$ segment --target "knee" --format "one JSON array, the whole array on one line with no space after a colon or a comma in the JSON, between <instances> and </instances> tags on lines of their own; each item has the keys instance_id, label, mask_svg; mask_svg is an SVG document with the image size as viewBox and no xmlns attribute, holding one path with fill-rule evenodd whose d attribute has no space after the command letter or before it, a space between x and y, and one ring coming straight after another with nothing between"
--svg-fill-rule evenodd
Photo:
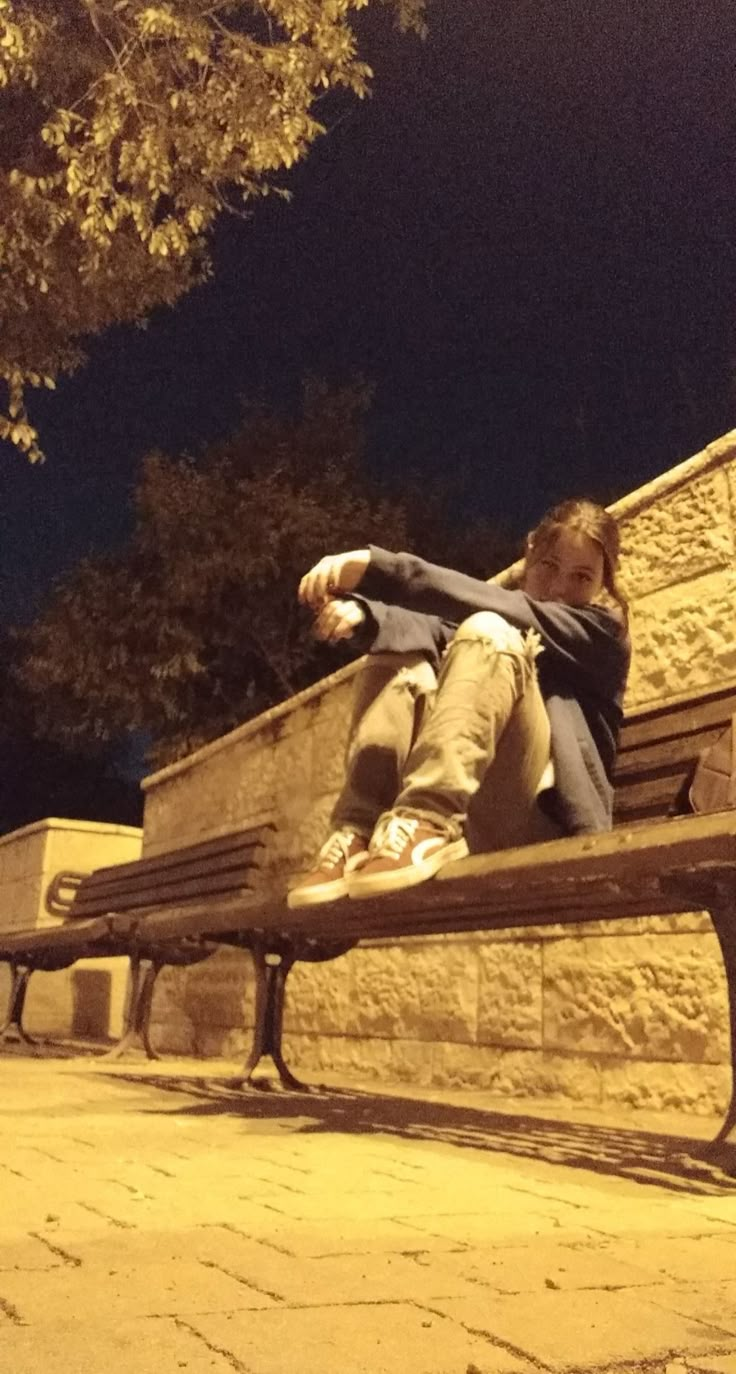
<instances>
[{"instance_id":1,"label":"knee","mask_svg":"<svg viewBox=\"0 0 736 1374\"><path fill-rule=\"evenodd\" d=\"M377 654L367 653L359 674L364 681L375 679L379 682L402 687L409 687L418 692L430 692L436 687L437 679L434 668L424 654L418 651L397 652L381 651Z\"/></svg>"},{"instance_id":2,"label":"knee","mask_svg":"<svg viewBox=\"0 0 736 1374\"><path fill-rule=\"evenodd\" d=\"M522 632L498 614L490 611L480 611L472 614L461 623L455 634L453 642L464 639L484 639L490 641L497 649L514 652L524 652L524 639Z\"/></svg>"}]
</instances>

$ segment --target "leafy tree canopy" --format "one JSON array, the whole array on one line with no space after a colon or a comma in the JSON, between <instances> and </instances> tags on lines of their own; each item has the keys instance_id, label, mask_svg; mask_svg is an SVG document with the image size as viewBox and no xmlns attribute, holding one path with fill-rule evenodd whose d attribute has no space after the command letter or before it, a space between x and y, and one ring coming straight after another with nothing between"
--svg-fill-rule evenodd
<instances>
[{"instance_id":1,"label":"leafy tree canopy","mask_svg":"<svg viewBox=\"0 0 736 1374\"><path fill-rule=\"evenodd\" d=\"M18 680L32 700L37 732L78 745L106 744L125 732L143 732L152 742L150 761L157 765L181 756L328 673L345 660L339 650L317 644L311 634L311 617L296 604L299 577L325 552L373 543L395 548L412 548L436 560L486 575L511 557L509 542L488 524L454 533L448 528L447 493L397 485L391 491L370 489L360 471L370 389L361 383L335 389L313 380L305 385L300 412L292 418L252 409L233 438L195 460L152 454L144 463L136 494L136 526L129 545L118 554L88 559L59 584L45 612L21 638L24 660Z\"/></svg>"},{"instance_id":2,"label":"leafy tree canopy","mask_svg":"<svg viewBox=\"0 0 736 1374\"><path fill-rule=\"evenodd\" d=\"M0 410L0 434L35 460L41 457L37 434L25 411L25 388L54 385L55 375L80 363L82 341L112 324L142 319L157 305L170 305L208 274L207 235L219 214L272 191L285 192L279 177L306 153L323 128L316 103L331 91L364 96L372 73L359 54L354 20L370 0L62 0L0 0L0 376L8 396L5 411ZM401 28L422 33L424 0L372 0L393 8Z\"/></svg>"}]
</instances>

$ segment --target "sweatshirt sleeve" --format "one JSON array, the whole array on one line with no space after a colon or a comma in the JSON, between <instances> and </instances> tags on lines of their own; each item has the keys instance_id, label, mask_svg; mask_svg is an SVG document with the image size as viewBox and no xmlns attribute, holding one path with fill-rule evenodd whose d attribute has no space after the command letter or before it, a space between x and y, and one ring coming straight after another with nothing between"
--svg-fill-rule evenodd
<instances>
[{"instance_id":1,"label":"sweatshirt sleeve","mask_svg":"<svg viewBox=\"0 0 736 1374\"><path fill-rule=\"evenodd\" d=\"M392 605L458 623L477 610L495 612L520 629L537 631L556 669L575 678L581 686L607 698L621 691L625 682L630 653L627 639L615 617L603 607L593 605L577 608L558 602L534 600L521 590L512 590L429 563L411 554L390 552L371 545L371 561L360 583L360 593L369 598L375 596Z\"/></svg>"},{"instance_id":2,"label":"sweatshirt sleeve","mask_svg":"<svg viewBox=\"0 0 736 1374\"><path fill-rule=\"evenodd\" d=\"M442 653L454 634L455 626L436 616L426 614L381 601L369 599L355 592L351 597L360 604L366 613L366 622L353 636L352 643L359 653L369 652L373 653L392 652L401 653L422 652L438 671Z\"/></svg>"}]
</instances>

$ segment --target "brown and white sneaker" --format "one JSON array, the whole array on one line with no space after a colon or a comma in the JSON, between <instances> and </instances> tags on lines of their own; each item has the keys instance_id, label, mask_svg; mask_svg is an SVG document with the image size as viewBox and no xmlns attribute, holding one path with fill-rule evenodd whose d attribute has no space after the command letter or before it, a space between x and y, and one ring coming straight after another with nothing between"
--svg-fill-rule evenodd
<instances>
[{"instance_id":1,"label":"brown and white sneaker","mask_svg":"<svg viewBox=\"0 0 736 1374\"><path fill-rule=\"evenodd\" d=\"M440 868L449 862L467 856L468 850L465 839L452 839L446 828L423 817L389 812L379 823L370 842L368 858L359 869L348 876L347 889L350 898L367 898L416 885L434 876Z\"/></svg>"},{"instance_id":2,"label":"brown and white sneaker","mask_svg":"<svg viewBox=\"0 0 736 1374\"><path fill-rule=\"evenodd\" d=\"M344 826L333 832L320 850L312 870L298 879L287 895L287 906L292 909L335 900L346 895L348 888L347 878L354 868L368 857L368 837L356 831L352 827Z\"/></svg>"}]
</instances>

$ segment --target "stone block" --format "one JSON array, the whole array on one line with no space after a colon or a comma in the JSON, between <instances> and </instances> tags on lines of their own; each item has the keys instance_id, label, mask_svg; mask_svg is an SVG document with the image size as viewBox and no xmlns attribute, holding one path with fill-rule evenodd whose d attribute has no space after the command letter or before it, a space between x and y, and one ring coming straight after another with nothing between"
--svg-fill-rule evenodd
<instances>
[{"instance_id":1,"label":"stone block","mask_svg":"<svg viewBox=\"0 0 736 1374\"><path fill-rule=\"evenodd\" d=\"M324 796L308 805L298 800L298 815L295 805L288 816L282 812L277 813L277 831L273 838L271 853L272 873L284 882L288 877L307 870L330 832L330 820L334 799L330 796Z\"/></svg>"},{"instance_id":2,"label":"stone block","mask_svg":"<svg viewBox=\"0 0 736 1374\"><path fill-rule=\"evenodd\" d=\"M31 1035L60 1036L70 1033L74 1020L74 1006L73 987L70 968L57 971L38 973L31 977L28 987L23 1022L26 1029Z\"/></svg>"},{"instance_id":3,"label":"stone block","mask_svg":"<svg viewBox=\"0 0 736 1374\"><path fill-rule=\"evenodd\" d=\"M275 746L264 741L260 748L252 747L246 751L244 747L230 759L226 754L222 761L217 795L223 800L227 796L229 805L228 818L233 826L257 824L260 819L273 814L276 783L276 757Z\"/></svg>"},{"instance_id":4,"label":"stone block","mask_svg":"<svg viewBox=\"0 0 736 1374\"><path fill-rule=\"evenodd\" d=\"M626 703L632 706L660 700L701 688L715 687L736 677L736 639L733 628L733 610L736 593L736 575L730 568L705 575L683 587L671 587L642 599L635 604L633 619L634 653Z\"/></svg>"},{"instance_id":5,"label":"stone block","mask_svg":"<svg viewBox=\"0 0 736 1374\"><path fill-rule=\"evenodd\" d=\"M313 1074L326 1070L349 1077L376 1080L391 1081L392 1043L387 1039L308 1035L291 1031L284 1036L284 1050L286 1061L295 1071Z\"/></svg>"},{"instance_id":6,"label":"stone block","mask_svg":"<svg viewBox=\"0 0 736 1374\"><path fill-rule=\"evenodd\" d=\"M387 1070L383 1081L405 1083L418 1087L429 1087L434 1080L435 1041L392 1039L389 1043L389 1057Z\"/></svg>"},{"instance_id":7,"label":"stone block","mask_svg":"<svg viewBox=\"0 0 736 1374\"><path fill-rule=\"evenodd\" d=\"M324 794L334 797L339 793L344 777L344 761L352 703L352 682L342 684L331 693L321 697L312 722L313 750L313 794L315 798Z\"/></svg>"},{"instance_id":8,"label":"stone block","mask_svg":"<svg viewBox=\"0 0 736 1374\"><path fill-rule=\"evenodd\" d=\"M145 794L143 855L147 857L152 857L163 851L192 842L201 835L204 822L204 807L202 795L197 798L193 790L188 797L186 775L179 775Z\"/></svg>"},{"instance_id":9,"label":"stone block","mask_svg":"<svg viewBox=\"0 0 736 1374\"><path fill-rule=\"evenodd\" d=\"M671 935L606 938L586 936L556 941L544 946L544 1042L547 1049L619 1055L635 1059L682 1060L698 1063L723 1061L727 1055L728 1023L725 980L715 935Z\"/></svg>"},{"instance_id":10,"label":"stone block","mask_svg":"<svg viewBox=\"0 0 736 1374\"><path fill-rule=\"evenodd\" d=\"M59 822L46 822L48 826L44 859L44 874L50 877L60 870L69 869L85 872L98 868L136 860L141 854L142 833L139 828L89 823Z\"/></svg>"},{"instance_id":11,"label":"stone block","mask_svg":"<svg viewBox=\"0 0 736 1374\"><path fill-rule=\"evenodd\" d=\"M717 1115L725 1112L730 1092L730 1070L728 1065L650 1062L600 1059L601 1100L607 1105L662 1111L676 1111L694 1115Z\"/></svg>"},{"instance_id":12,"label":"stone block","mask_svg":"<svg viewBox=\"0 0 736 1374\"><path fill-rule=\"evenodd\" d=\"M348 1080L362 1080L373 1083L404 1083L425 1087L432 1083L432 1067L435 1048L433 1042L378 1039L373 1037L315 1036L289 1035L285 1040L287 1062L298 1071L317 1077L325 1071Z\"/></svg>"},{"instance_id":13,"label":"stone block","mask_svg":"<svg viewBox=\"0 0 736 1374\"><path fill-rule=\"evenodd\" d=\"M478 1015L477 1040L482 1044L528 1047L542 1047L542 955L540 943L517 939L515 943L487 943L477 947L478 967Z\"/></svg>"},{"instance_id":14,"label":"stone block","mask_svg":"<svg viewBox=\"0 0 736 1374\"><path fill-rule=\"evenodd\" d=\"M188 970L183 967L164 966L157 979L155 986L151 1011L151 1021L164 1022L170 1017L177 1017L182 1014L183 1001Z\"/></svg>"},{"instance_id":15,"label":"stone block","mask_svg":"<svg viewBox=\"0 0 736 1374\"><path fill-rule=\"evenodd\" d=\"M400 1039L476 1040L477 1027L477 963L474 950L465 945L429 940L410 944L362 947L353 960L353 996L347 1024L348 1034L385 1036Z\"/></svg>"},{"instance_id":16,"label":"stone block","mask_svg":"<svg viewBox=\"0 0 736 1374\"><path fill-rule=\"evenodd\" d=\"M279 740L276 746L276 777L274 793L274 804L280 827L292 829L299 825L311 806L313 795L313 738L308 728L302 728ZM310 716L302 709L301 714L308 726Z\"/></svg>"},{"instance_id":17,"label":"stone block","mask_svg":"<svg viewBox=\"0 0 736 1374\"><path fill-rule=\"evenodd\" d=\"M432 1065L432 1084L444 1088L478 1087L512 1097L559 1097L582 1103L597 1104L600 1099L600 1074L597 1064L591 1059L581 1055L551 1053L547 1051L505 1049L493 1046L456 1045L445 1042L435 1044Z\"/></svg>"},{"instance_id":18,"label":"stone block","mask_svg":"<svg viewBox=\"0 0 736 1374\"><path fill-rule=\"evenodd\" d=\"M191 1056L198 1053L198 1048L195 1030L189 1021L180 1016L166 1018L165 1022L151 1021L151 1039L154 1049L161 1054L179 1056Z\"/></svg>"},{"instance_id":19,"label":"stone block","mask_svg":"<svg viewBox=\"0 0 736 1374\"><path fill-rule=\"evenodd\" d=\"M99 867L136 859L141 851L141 831L136 828L91 822L45 819L0 837L0 905L3 929L16 929L57 924L59 918L49 915L45 907L45 897L49 881L56 872L66 869L87 872Z\"/></svg>"},{"instance_id":20,"label":"stone block","mask_svg":"<svg viewBox=\"0 0 736 1374\"><path fill-rule=\"evenodd\" d=\"M273 813L275 765L274 748L270 734L263 740L246 738L235 742L232 749L222 748L147 791L144 816L145 854L151 855L244 825L255 824Z\"/></svg>"},{"instance_id":21,"label":"stone block","mask_svg":"<svg viewBox=\"0 0 736 1374\"><path fill-rule=\"evenodd\" d=\"M628 935L712 931L712 923L707 912L691 912L665 916L652 916L632 917L614 920L603 918L577 923L556 923L547 925L500 929L486 932L466 933L454 938L481 943L485 945L553 942L562 938L576 938L594 934L619 936Z\"/></svg>"},{"instance_id":22,"label":"stone block","mask_svg":"<svg viewBox=\"0 0 736 1374\"><path fill-rule=\"evenodd\" d=\"M24 881L29 874L37 874L42 871L46 842L46 825L42 822L9 833L0 837L0 884Z\"/></svg>"},{"instance_id":23,"label":"stone block","mask_svg":"<svg viewBox=\"0 0 736 1374\"><path fill-rule=\"evenodd\" d=\"M297 963L289 976L284 1022L285 1030L296 1033L333 1034L344 1033L350 1020L351 1006L354 994L352 973L353 961L360 958L359 952L322 963Z\"/></svg>"},{"instance_id":24,"label":"stone block","mask_svg":"<svg viewBox=\"0 0 736 1374\"><path fill-rule=\"evenodd\" d=\"M192 966L184 972L184 977L176 986L175 997L187 1018L197 1027L242 1027L246 1020L246 1009L251 1010L252 996L252 965L250 957L245 951L221 948L203 962Z\"/></svg>"},{"instance_id":25,"label":"stone block","mask_svg":"<svg viewBox=\"0 0 736 1374\"><path fill-rule=\"evenodd\" d=\"M193 1048L197 1055L207 1058L232 1060L244 1063L250 1048L250 1038L244 1030L235 1028L199 1026L195 1028Z\"/></svg>"},{"instance_id":26,"label":"stone block","mask_svg":"<svg viewBox=\"0 0 736 1374\"><path fill-rule=\"evenodd\" d=\"M670 494L666 500L656 501L634 514L622 524L621 581L626 595L633 600L649 596L665 587L679 586L712 571L729 565L734 555L727 472L717 469L706 473Z\"/></svg>"},{"instance_id":27,"label":"stone block","mask_svg":"<svg viewBox=\"0 0 736 1374\"><path fill-rule=\"evenodd\" d=\"M432 1068L435 1048L432 1042L381 1039L374 1037L320 1036L290 1032L284 1039L286 1062L296 1071L316 1078L323 1072L350 1080L362 1080L373 1083L409 1083L415 1086L429 1086L433 1080Z\"/></svg>"},{"instance_id":28,"label":"stone block","mask_svg":"<svg viewBox=\"0 0 736 1374\"><path fill-rule=\"evenodd\" d=\"M28 873L11 880L0 876L0 910L2 914L2 926L5 931L31 928L37 925L40 911L42 907L43 888L40 874Z\"/></svg>"}]
</instances>

